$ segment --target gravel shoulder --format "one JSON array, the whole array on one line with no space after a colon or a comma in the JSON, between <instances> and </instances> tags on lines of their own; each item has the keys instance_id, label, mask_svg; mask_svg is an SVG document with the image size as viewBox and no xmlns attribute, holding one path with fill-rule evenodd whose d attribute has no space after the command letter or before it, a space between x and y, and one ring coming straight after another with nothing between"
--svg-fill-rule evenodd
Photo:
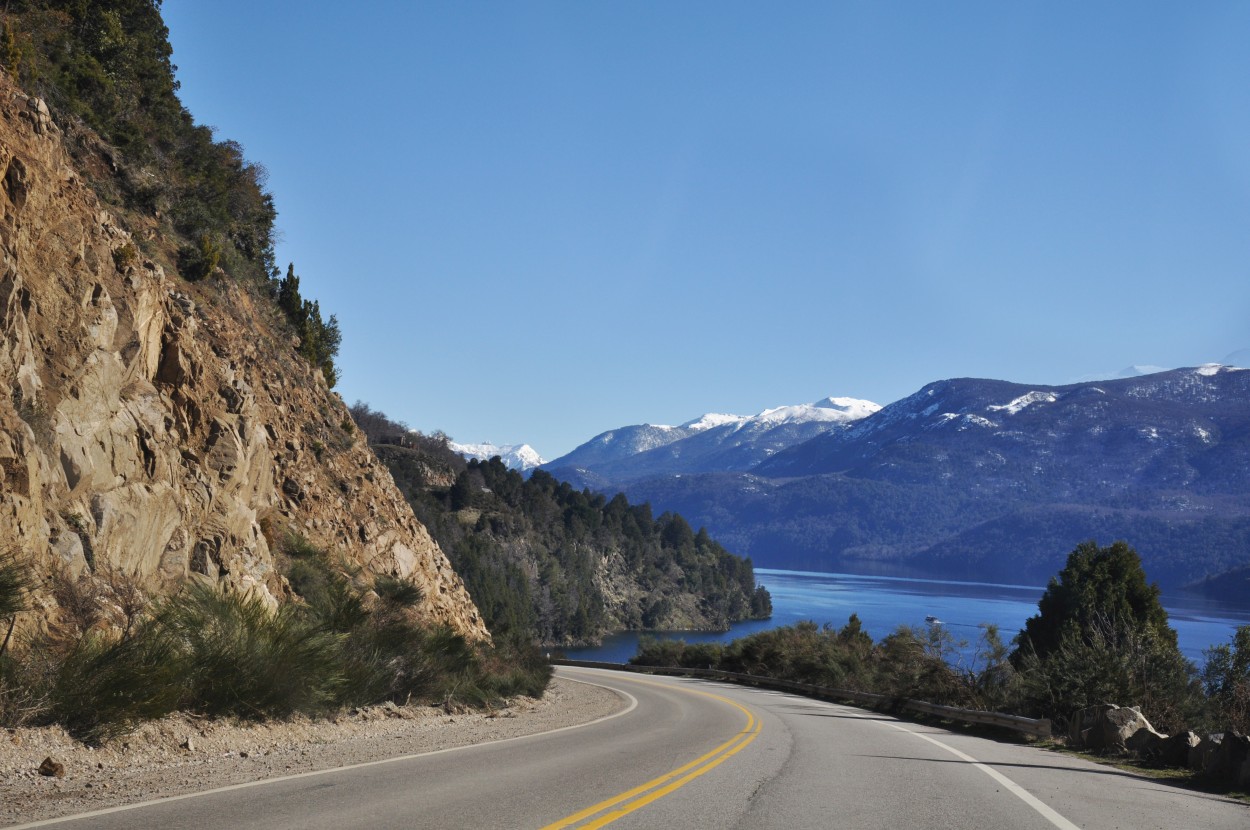
<instances>
[{"instance_id":1,"label":"gravel shoulder","mask_svg":"<svg viewBox=\"0 0 1250 830\"><path fill-rule=\"evenodd\" d=\"M521 736L588 722L625 708L625 701L609 689L554 677L542 699L517 698L490 712L448 712L441 707L384 705L352 710L323 721L297 717L288 721L252 724L177 715L153 722L100 748L85 747L56 727L0 730L0 825L18 824L265 779ZM48 757L63 765L64 777L40 775L39 766Z\"/></svg>"}]
</instances>

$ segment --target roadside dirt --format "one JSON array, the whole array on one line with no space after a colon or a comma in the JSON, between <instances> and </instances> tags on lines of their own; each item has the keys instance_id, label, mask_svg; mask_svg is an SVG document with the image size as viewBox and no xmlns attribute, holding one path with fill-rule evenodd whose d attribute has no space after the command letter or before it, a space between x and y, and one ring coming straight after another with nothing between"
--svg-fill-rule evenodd
<instances>
[{"instance_id":1,"label":"roadside dirt","mask_svg":"<svg viewBox=\"0 0 1250 830\"><path fill-rule=\"evenodd\" d=\"M521 736L584 723L620 710L626 704L614 693L603 688L555 678L542 699L518 698L491 712L449 713L441 707L384 705L353 710L324 721L304 718L261 724L248 724L178 715L153 722L100 748L84 747L59 728L25 728L0 730L0 825L12 825L276 777ZM64 766L64 777L43 775L38 770L46 757Z\"/></svg>"}]
</instances>

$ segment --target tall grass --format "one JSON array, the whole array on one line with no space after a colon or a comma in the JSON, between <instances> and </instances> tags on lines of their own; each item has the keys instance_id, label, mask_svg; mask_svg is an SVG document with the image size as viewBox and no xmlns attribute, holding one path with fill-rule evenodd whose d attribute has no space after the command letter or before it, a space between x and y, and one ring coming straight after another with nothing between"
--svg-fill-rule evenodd
<instances>
[{"instance_id":1,"label":"tall grass","mask_svg":"<svg viewBox=\"0 0 1250 830\"><path fill-rule=\"evenodd\" d=\"M129 731L140 722L164 716L174 711L184 699L184 662L171 639L152 629L146 629L138 636L117 640L96 632L88 633L66 654L52 678L46 719L61 725L71 734L90 744L99 744Z\"/></svg>"},{"instance_id":2,"label":"tall grass","mask_svg":"<svg viewBox=\"0 0 1250 830\"><path fill-rule=\"evenodd\" d=\"M25 609L27 597L30 587L27 570L13 552L0 552L0 622L3 626L3 634L0 638L0 659L4 656L8 648L16 622L16 615Z\"/></svg>"},{"instance_id":3,"label":"tall grass","mask_svg":"<svg viewBox=\"0 0 1250 830\"><path fill-rule=\"evenodd\" d=\"M133 604L116 620L116 596L135 597L116 573L72 579L66 573L53 593L67 600L66 622L26 644L20 660L0 653L0 725L59 723L81 740L98 745L126 732L139 723L178 710L248 719L283 718L297 713L322 714L338 708L390 701L455 706L483 706L515 694L541 695L552 673L535 648L514 643L474 644L448 628L422 623L415 609L422 596L417 585L393 577L378 580L371 591L358 576L298 539L288 547L289 582L302 599L272 610L259 596L224 592L212 586L194 582L178 594L141 609ZM0 560L0 614L6 609L5 574Z\"/></svg>"},{"instance_id":4,"label":"tall grass","mask_svg":"<svg viewBox=\"0 0 1250 830\"><path fill-rule=\"evenodd\" d=\"M187 692L186 707L211 715L230 715L251 719L288 716L296 712L317 713L336 706L346 679L341 658L343 636L319 626L293 605L282 606L274 613L261 598L246 594L228 593L197 583L176 599L163 604L151 624L160 639L172 639L176 652L171 662L180 663Z\"/></svg>"}]
</instances>

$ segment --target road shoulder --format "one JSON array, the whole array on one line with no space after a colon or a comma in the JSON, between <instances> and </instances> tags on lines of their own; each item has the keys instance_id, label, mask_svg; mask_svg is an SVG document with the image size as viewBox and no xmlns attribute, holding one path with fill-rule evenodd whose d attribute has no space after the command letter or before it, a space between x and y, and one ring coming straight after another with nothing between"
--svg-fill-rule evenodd
<instances>
[{"instance_id":1,"label":"road shoulder","mask_svg":"<svg viewBox=\"0 0 1250 830\"><path fill-rule=\"evenodd\" d=\"M76 742L58 728L28 728L0 731L0 824L29 822L271 778L524 736L589 722L623 709L628 703L609 689L556 677L542 699L518 698L491 712L449 712L440 707L383 705L353 710L327 720L301 718L257 725L176 715L149 724L96 750ZM47 756L64 766L64 777L42 776L37 770Z\"/></svg>"}]
</instances>

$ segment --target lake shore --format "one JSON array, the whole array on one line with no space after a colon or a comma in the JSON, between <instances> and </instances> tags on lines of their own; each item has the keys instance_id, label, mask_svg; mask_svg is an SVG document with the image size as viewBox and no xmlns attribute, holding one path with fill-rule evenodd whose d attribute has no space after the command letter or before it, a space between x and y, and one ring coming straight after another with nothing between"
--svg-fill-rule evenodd
<instances>
[{"instance_id":1,"label":"lake shore","mask_svg":"<svg viewBox=\"0 0 1250 830\"><path fill-rule=\"evenodd\" d=\"M757 582L766 586L772 595L773 617L766 621L753 620L733 624L728 632L621 632L605 637L600 647L567 648L562 651L571 659L624 663L636 653L639 638L649 636L693 642L726 642L760 631L794 624L806 620L841 628L854 612L867 632L878 641L901 625L926 627L926 617L934 616L956 640L969 644L956 650L955 659L968 664L975 660L975 648L982 622L997 625L1002 639L1009 643L1029 617L1037 613L1037 603L1046 587L893 576L811 572L756 568ZM1237 626L1250 624L1250 609L1192 595L1163 595L1162 600L1186 657L1201 666L1203 648L1228 642Z\"/></svg>"}]
</instances>

